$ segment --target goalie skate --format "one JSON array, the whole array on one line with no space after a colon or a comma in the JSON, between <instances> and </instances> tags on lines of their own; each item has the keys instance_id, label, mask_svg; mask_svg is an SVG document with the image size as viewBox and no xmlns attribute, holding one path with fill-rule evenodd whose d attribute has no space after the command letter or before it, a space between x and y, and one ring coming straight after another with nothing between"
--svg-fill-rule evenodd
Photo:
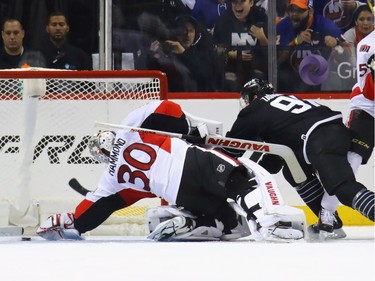
<instances>
[{"instance_id":1,"label":"goalie skate","mask_svg":"<svg viewBox=\"0 0 375 281\"><path fill-rule=\"evenodd\" d=\"M303 225L298 225L294 224L294 226L292 222L287 222L279 221L279 222L274 225L275 226L269 227L261 228L260 233L261 231L263 238L264 236L266 240L276 240L280 239L293 240L298 240L304 238L304 236Z\"/></svg>"},{"instance_id":2,"label":"goalie skate","mask_svg":"<svg viewBox=\"0 0 375 281\"><path fill-rule=\"evenodd\" d=\"M180 242L185 241L185 242L190 241L217 241L221 240L222 236L222 231L215 227L201 226L200 226L186 233L178 235L171 237L170 241Z\"/></svg>"},{"instance_id":3,"label":"goalie skate","mask_svg":"<svg viewBox=\"0 0 375 281\"><path fill-rule=\"evenodd\" d=\"M150 239L157 241L171 241L171 237L175 238L179 235L185 234L192 230L194 227L194 223L193 219L187 217L181 216L177 216L158 224L155 228L150 234L147 238Z\"/></svg>"}]
</instances>

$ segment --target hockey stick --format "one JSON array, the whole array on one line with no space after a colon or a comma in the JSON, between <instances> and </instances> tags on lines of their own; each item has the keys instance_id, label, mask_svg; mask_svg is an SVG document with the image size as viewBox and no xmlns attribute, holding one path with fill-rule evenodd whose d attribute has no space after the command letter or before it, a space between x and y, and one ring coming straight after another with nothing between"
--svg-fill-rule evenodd
<instances>
[{"instance_id":1,"label":"hockey stick","mask_svg":"<svg viewBox=\"0 0 375 281\"><path fill-rule=\"evenodd\" d=\"M19 226L3 226L5 227L0 227L0 237L6 236L4 237L13 236L19 236L23 235L24 231L24 228Z\"/></svg>"},{"instance_id":2,"label":"hockey stick","mask_svg":"<svg viewBox=\"0 0 375 281\"><path fill-rule=\"evenodd\" d=\"M194 136L149 129L138 128L129 126L106 123L96 121L95 126L123 129L127 129L133 131L146 132L151 133L184 139L192 143L198 144L213 145L213 146L243 150L249 150L257 152L273 154L281 156L284 159L290 170L294 180L297 183L301 183L306 180L306 176L298 162L294 153L290 148L284 145L269 143L230 138L208 135L204 138L196 137Z\"/></svg>"},{"instance_id":3,"label":"hockey stick","mask_svg":"<svg viewBox=\"0 0 375 281\"><path fill-rule=\"evenodd\" d=\"M91 191L87 189L80 184L76 178L71 178L68 183L71 188L80 194L84 196L86 196L87 193Z\"/></svg>"}]
</instances>

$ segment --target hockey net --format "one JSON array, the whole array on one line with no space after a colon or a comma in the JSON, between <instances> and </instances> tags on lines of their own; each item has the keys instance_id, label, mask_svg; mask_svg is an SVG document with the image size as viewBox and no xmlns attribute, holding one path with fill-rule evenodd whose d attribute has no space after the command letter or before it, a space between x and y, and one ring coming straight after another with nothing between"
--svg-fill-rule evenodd
<instances>
[{"instance_id":1,"label":"hockey net","mask_svg":"<svg viewBox=\"0 0 375 281\"><path fill-rule=\"evenodd\" d=\"M95 121L119 123L134 109L154 99L165 99L167 91L167 80L165 75L158 71L68 71L30 68L0 71L0 110L2 125L0 140L0 152L2 188L0 190L0 225L9 224L27 227L34 227L47 218L50 214L62 212L73 212L76 205L84 198L68 187L69 178L76 177L85 186L94 189L105 166L96 162L90 157L87 146L88 138L99 130L93 126ZM145 211L148 207L160 204L160 199L148 199L115 213L103 224L103 231L98 228L92 234L144 235L147 227L145 223Z\"/></svg>"}]
</instances>

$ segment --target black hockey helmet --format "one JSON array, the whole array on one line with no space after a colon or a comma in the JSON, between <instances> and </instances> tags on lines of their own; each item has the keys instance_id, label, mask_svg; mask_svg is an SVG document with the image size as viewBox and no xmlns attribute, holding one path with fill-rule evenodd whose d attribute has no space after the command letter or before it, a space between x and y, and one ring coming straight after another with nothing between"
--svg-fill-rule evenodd
<instances>
[{"instance_id":1,"label":"black hockey helmet","mask_svg":"<svg viewBox=\"0 0 375 281\"><path fill-rule=\"evenodd\" d=\"M246 104L247 104L252 101L255 95L260 96L262 96L268 94L272 94L274 91L273 85L267 81L262 79L254 78L246 83L243 87L243 88L241 92L241 96L244 100Z\"/></svg>"}]
</instances>

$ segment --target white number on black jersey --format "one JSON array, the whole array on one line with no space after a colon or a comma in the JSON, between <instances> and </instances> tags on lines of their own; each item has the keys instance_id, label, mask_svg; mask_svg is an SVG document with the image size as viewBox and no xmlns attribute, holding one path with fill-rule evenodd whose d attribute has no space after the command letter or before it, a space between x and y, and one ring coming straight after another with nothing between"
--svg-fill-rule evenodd
<instances>
[{"instance_id":1,"label":"white number on black jersey","mask_svg":"<svg viewBox=\"0 0 375 281\"><path fill-rule=\"evenodd\" d=\"M299 114L304 112L308 110L313 106L317 106L316 107L320 106L320 105L314 102L312 102L301 100L293 96L283 96L283 95L275 98L270 104L272 106L279 109L284 111L288 111L294 114Z\"/></svg>"}]
</instances>

